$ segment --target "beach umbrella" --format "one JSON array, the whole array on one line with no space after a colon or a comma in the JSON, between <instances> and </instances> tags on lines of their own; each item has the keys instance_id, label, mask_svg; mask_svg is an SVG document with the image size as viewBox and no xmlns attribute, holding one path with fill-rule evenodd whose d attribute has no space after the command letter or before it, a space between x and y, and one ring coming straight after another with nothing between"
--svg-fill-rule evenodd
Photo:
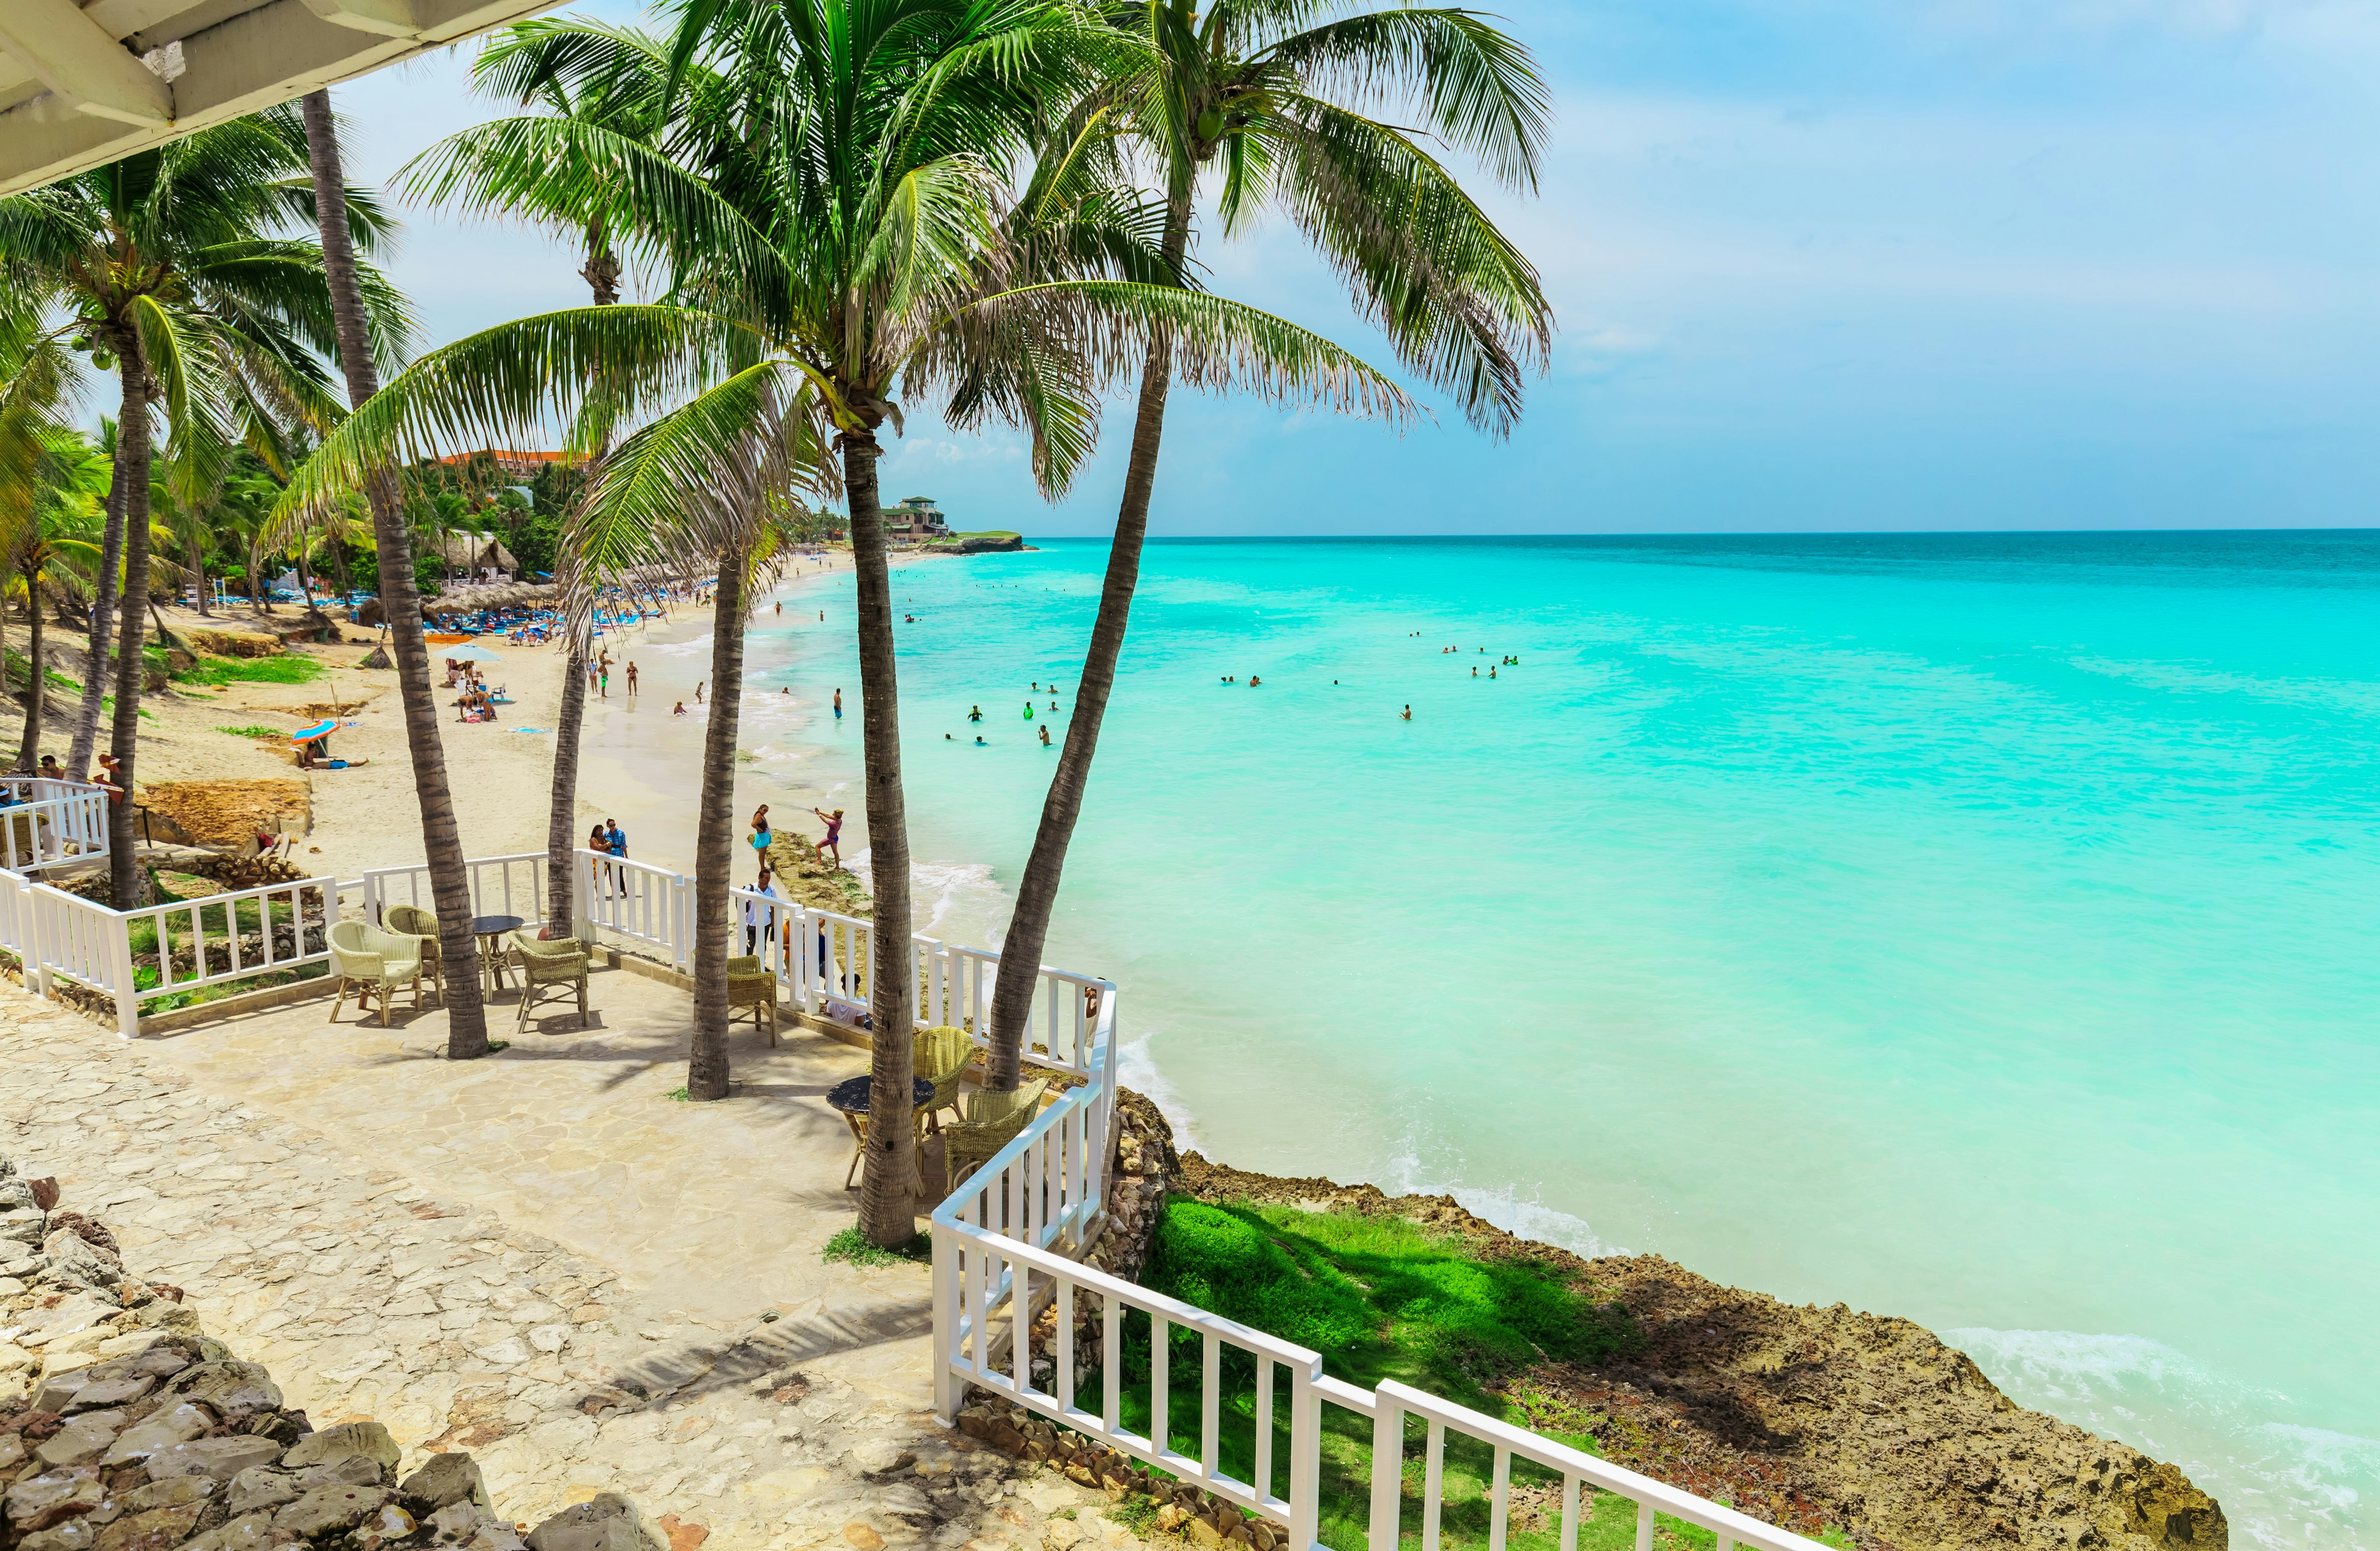
<instances>
[{"instance_id":1,"label":"beach umbrella","mask_svg":"<svg viewBox=\"0 0 2380 1551\"><path fill-rule=\"evenodd\" d=\"M498 662L502 660L500 655L474 642L450 650L442 651L441 655L449 660L459 661Z\"/></svg>"},{"instance_id":2,"label":"beach umbrella","mask_svg":"<svg viewBox=\"0 0 2380 1551\"><path fill-rule=\"evenodd\" d=\"M344 728L351 728L358 724L352 721L343 721L334 719L325 719L309 726L296 730L291 735L292 743L302 744L326 736Z\"/></svg>"}]
</instances>

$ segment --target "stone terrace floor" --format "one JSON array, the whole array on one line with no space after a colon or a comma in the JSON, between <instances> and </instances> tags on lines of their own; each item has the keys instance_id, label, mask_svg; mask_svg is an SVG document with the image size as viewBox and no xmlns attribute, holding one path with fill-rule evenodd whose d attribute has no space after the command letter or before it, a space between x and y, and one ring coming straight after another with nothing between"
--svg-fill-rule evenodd
<instances>
[{"instance_id":1,"label":"stone terrace floor","mask_svg":"<svg viewBox=\"0 0 2380 1551\"><path fill-rule=\"evenodd\" d=\"M715 1535L714 1546L1036 1545L1092 1535L1130 1545L1075 1487L1046 1474L1030 1479L931 1423L926 1272L822 1265L819 1246L852 1218L846 1129L820 1096L865 1066L863 1052L789 1027L775 1050L747 1027L735 1035L735 1097L712 1106L671 1101L684 1077L690 1008L686 993L623 971L600 971L590 984L596 1026L578 1031L575 1013L540 1020L508 1050L476 1063L443 1061L444 1013L399 1012L388 1031L318 1000L129 1042L74 1013L0 983L0 1149L61 1179L64 1202L112 1228L135 1275L183 1287L207 1329L267 1366L320 1426L367 1414L387 1424L413 1463L429 1448L467 1448L483 1463L497 1503L527 1521L607 1489ZM511 1036L512 1008L497 1004L491 1032ZM1081 1504L1080 1521L1044 1516Z\"/></svg>"}]
</instances>

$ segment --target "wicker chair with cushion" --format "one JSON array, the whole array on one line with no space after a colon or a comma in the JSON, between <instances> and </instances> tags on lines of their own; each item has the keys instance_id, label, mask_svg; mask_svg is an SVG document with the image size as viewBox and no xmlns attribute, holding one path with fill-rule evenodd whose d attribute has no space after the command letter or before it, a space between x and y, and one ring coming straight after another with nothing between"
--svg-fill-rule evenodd
<instances>
[{"instance_id":1,"label":"wicker chair with cushion","mask_svg":"<svg viewBox=\"0 0 2380 1551\"><path fill-rule=\"evenodd\" d=\"M1015 1138L1038 1111L1049 1083L1039 1078L1008 1094L981 1090L966 1095L964 1119L942 1132L946 1174L953 1190L969 1174L988 1161Z\"/></svg>"},{"instance_id":2,"label":"wicker chair with cushion","mask_svg":"<svg viewBox=\"0 0 2380 1551\"><path fill-rule=\"evenodd\" d=\"M919 1108L921 1133L941 1131L940 1111L949 1108L956 1121L962 1080L976 1053L973 1043L965 1029L943 1025L919 1029L913 1040L913 1073L934 1084L932 1101Z\"/></svg>"},{"instance_id":3,"label":"wicker chair with cushion","mask_svg":"<svg viewBox=\"0 0 2380 1551\"><path fill-rule=\"evenodd\" d=\"M420 1010L422 963L416 938L384 933L361 921L341 921L331 926L328 935L329 948L339 984L330 1020L334 1023L350 988L358 993L359 1012L368 1010L371 998L378 997L383 1026L389 1025L393 992L409 981L413 991L415 1011Z\"/></svg>"},{"instance_id":4,"label":"wicker chair with cushion","mask_svg":"<svg viewBox=\"0 0 2380 1551\"><path fill-rule=\"evenodd\" d=\"M387 934L411 937L419 939L421 960L425 972L439 988L443 998L443 960L437 918L430 912L410 904L391 904L383 911L382 928Z\"/></svg>"},{"instance_id":5,"label":"wicker chair with cushion","mask_svg":"<svg viewBox=\"0 0 2380 1551\"><path fill-rule=\"evenodd\" d=\"M740 1010L750 1009L755 1028L766 1030L771 1048L777 1045L778 985L775 977L756 955L730 956L726 967L731 1026Z\"/></svg>"},{"instance_id":6,"label":"wicker chair with cushion","mask_svg":"<svg viewBox=\"0 0 2380 1551\"><path fill-rule=\"evenodd\" d=\"M588 979L590 966L586 945L572 938L540 939L530 930L512 932L508 940L524 979L516 1021L516 1031L524 1031L533 1009L543 1002L575 997L582 1028L589 1024Z\"/></svg>"}]
</instances>

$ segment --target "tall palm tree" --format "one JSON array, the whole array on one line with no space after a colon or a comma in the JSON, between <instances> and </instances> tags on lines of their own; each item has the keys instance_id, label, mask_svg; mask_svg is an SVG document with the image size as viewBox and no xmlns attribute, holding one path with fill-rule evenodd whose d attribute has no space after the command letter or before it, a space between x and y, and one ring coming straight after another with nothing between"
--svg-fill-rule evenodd
<instances>
[{"instance_id":1,"label":"tall palm tree","mask_svg":"<svg viewBox=\"0 0 2380 1551\"><path fill-rule=\"evenodd\" d=\"M112 745L128 792L136 779L138 721L151 566L150 487L155 451L152 406L162 407L167 431L166 473L177 491L210 486L235 447L245 444L275 464L285 464L285 442L275 420L299 418L326 426L339 412L317 357L338 347L321 248L283 230L314 218L314 193L299 180L306 170L304 131L286 105L227 122L0 202L0 285L67 309L95 369L114 371L121 387L115 461L121 482L123 569ZM379 275L365 271L367 348L396 359L411 325L401 304ZM132 804L111 806L111 885L119 903L135 899L140 878ZM383 229L373 205L358 199L358 227L370 239ZM106 662L105 636L91 641L93 680Z\"/></svg>"},{"instance_id":2,"label":"tall palm tree","mask_svg":"<svg viewBox=\"0 0 2380 1551\"><path fill-rule=\"evenodd\" d=\"M475 1059L489 1053L468 876L443 755L409 534L392 463L380 459L352 482L363 488L373 521L381 596L395 660L445 971L442 993L449 1016L449 1059ZM326 90L303 98L303 125L324 271L349 402L359 412L378 392L377 370L370 343L370 313L354 249L350 200L342 175L334 119ZM320 448L308 467L322 459Z\"/></svg>"},{"instance_id":3,"label":"tall palm tree","mask_svg":"<svg viewBox=\"0 0 2380 1551\"><path fill-rule=\"evenodd\" d=\"M662 122L667 55L660 40L632 29L569 18L542 18L514 25L494 35L473 63L473 87L479 93L606 129L650 144ZM467 139L454 144L450 155L423 158L418 179L400 173L400 184L433 202L453 203L468 212L530 218L582 240L584 260L579 271L597 307L618 302L624 267L606 221L610 200L577 184L526 180L504 160L511 147L501 139ZM591 611L565 610L562 695L556 721L548 830L548 937L569 932L575 916L577 769L586 701L586 668L592 635L577 622L591 621ZM609 450L608 430L580 428L598 464ZM580 572L558 563L555 578L565 594L580 585ZM527 185L546 196L541 207L515 201L508 196Z\"/></svg>"},{"instance_id":4,"label":"tall palm tree","mask_svg":"<svg viewBox=\"0 0 2380 1551\"><path fill-rule=\"evenodd\" d=\"M664 427L686 490L760 441L791 444L780 422L811 414L838 459L860 564L868 814L883 972L872 979L872 1135L861 1222L881 1243L910 1238L909 1052L916 988L901 969L912 934L883 526L874 475L879 427L902 414L892 395L945 394L961 421L1002 418L1032 429L1037 476L1060 490L1088 449L1102 387L1162 319L1185 372L1218 385L1245 381L1330 402L1402 406L1395 386L1313 334L1208 296L1123 279L1031 280L1071 248L1079 274L1115 273L1114 254L1134 245L1087 200L1075 237L1053 236L1030 252L1014 241L1003 188L1047 102L1085 93L1118 42L1060 0L976 6L962 0L805 0L752 4L687 15L685 113L672 113L658 144L560 115L529 115L476 127L428 152L431 171L466 154L507 169L512 184L485 191L490 204L541 212L564 207L563 188L593 192L612 239L669 278L674 302L577 309L503 325L425 357L329 439L285 498L298 504L326 499L376 460L419 456L575 413L600 392L608 415ZM698 900L719 907L696 944L696 984L723 981L725 859L698 854ZM698 1000L689 1097L725 1097L725 1008ZM712 739L705 823L734 827L724 805L734 745ZM738 636L747 573L722 551L722 612L720 636ZM714 720L732 715L738 683L722 660Z\"/></svg>"},{"instance_id":5,"label":"tall palm tree","mask_svg":"<svg viewBox=\"0 0 2380 1551\"><path fill-rule=\"evenodd\" d=\"M77 395L77 372L62 343L30 309L0 303L0 606L20 583L28 604L28 689L25 717L16 767L30 773L37 765L46 697L46 659L43 640L42 584L45 574L68 563L68 553L90 548L83 536L97 515L99 498L110 480L109 461L65 421Z\"/></svg>"},{"instance_id":6,"label":"tall palm tree","mask_svg":"<svg viewBox=\"0 0 2380 1551\"><path fill-rule=\"evenodd\" d=\"M1161 178L1165 207L1162 250L1169 268L1184 273L1202 175L1219 170L1218 205L1226 235L1248 229L1267 209L1279 209L1340 274L1357 310L1381 329L1408 370L1453 394L1472 423L1502 437L1518 418L1524 379L1548 353L1552 316L1535 271L1423 142L1430 138L1476 159L1506 187L1533 190L1546 130L1548 96L1527 52L1476 11L1414 6L1367 9L1361 0L1138 0L1108 7L1110 21L1145 45L1134 69L1101 83L1063 123L1063 153L1082 155L1120 140ZM1014 1090L1067 848L1080 814L1138 577L1176 346L1161 333L1147 348L1116 529L1070 722L1018 889L990 1007L987 1083Z\"/></svg>"}]
</instances>

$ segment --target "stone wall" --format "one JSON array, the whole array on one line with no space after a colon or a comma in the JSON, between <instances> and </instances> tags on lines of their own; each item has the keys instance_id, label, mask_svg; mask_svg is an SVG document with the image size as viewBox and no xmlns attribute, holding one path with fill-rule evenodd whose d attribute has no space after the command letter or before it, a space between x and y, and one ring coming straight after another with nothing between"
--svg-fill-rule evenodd
<instances>
[{"instance_id":1,"label":"stone wall","mask_svg":"<svg viewBox=\"0 0 2380 1551\"><path fill-rule=\"evenodd\" d=\"M21 1176L13 1159L0 1164L0 1546L9 1551L236 1551L301 1545L367 1551L437 1546L480 1551L667 1551L668 1539L625 1497L603 1493L530 1527L494 1511L478 1466L466 1452L437 1453L400 1477L398 1445L380 1422L357 1418L318 1431L259 1364L238 1361L182 1306L181 1290L134 1276L104 1225L60 1205L55 1180Z\"/></svg>"}]
</instances>

